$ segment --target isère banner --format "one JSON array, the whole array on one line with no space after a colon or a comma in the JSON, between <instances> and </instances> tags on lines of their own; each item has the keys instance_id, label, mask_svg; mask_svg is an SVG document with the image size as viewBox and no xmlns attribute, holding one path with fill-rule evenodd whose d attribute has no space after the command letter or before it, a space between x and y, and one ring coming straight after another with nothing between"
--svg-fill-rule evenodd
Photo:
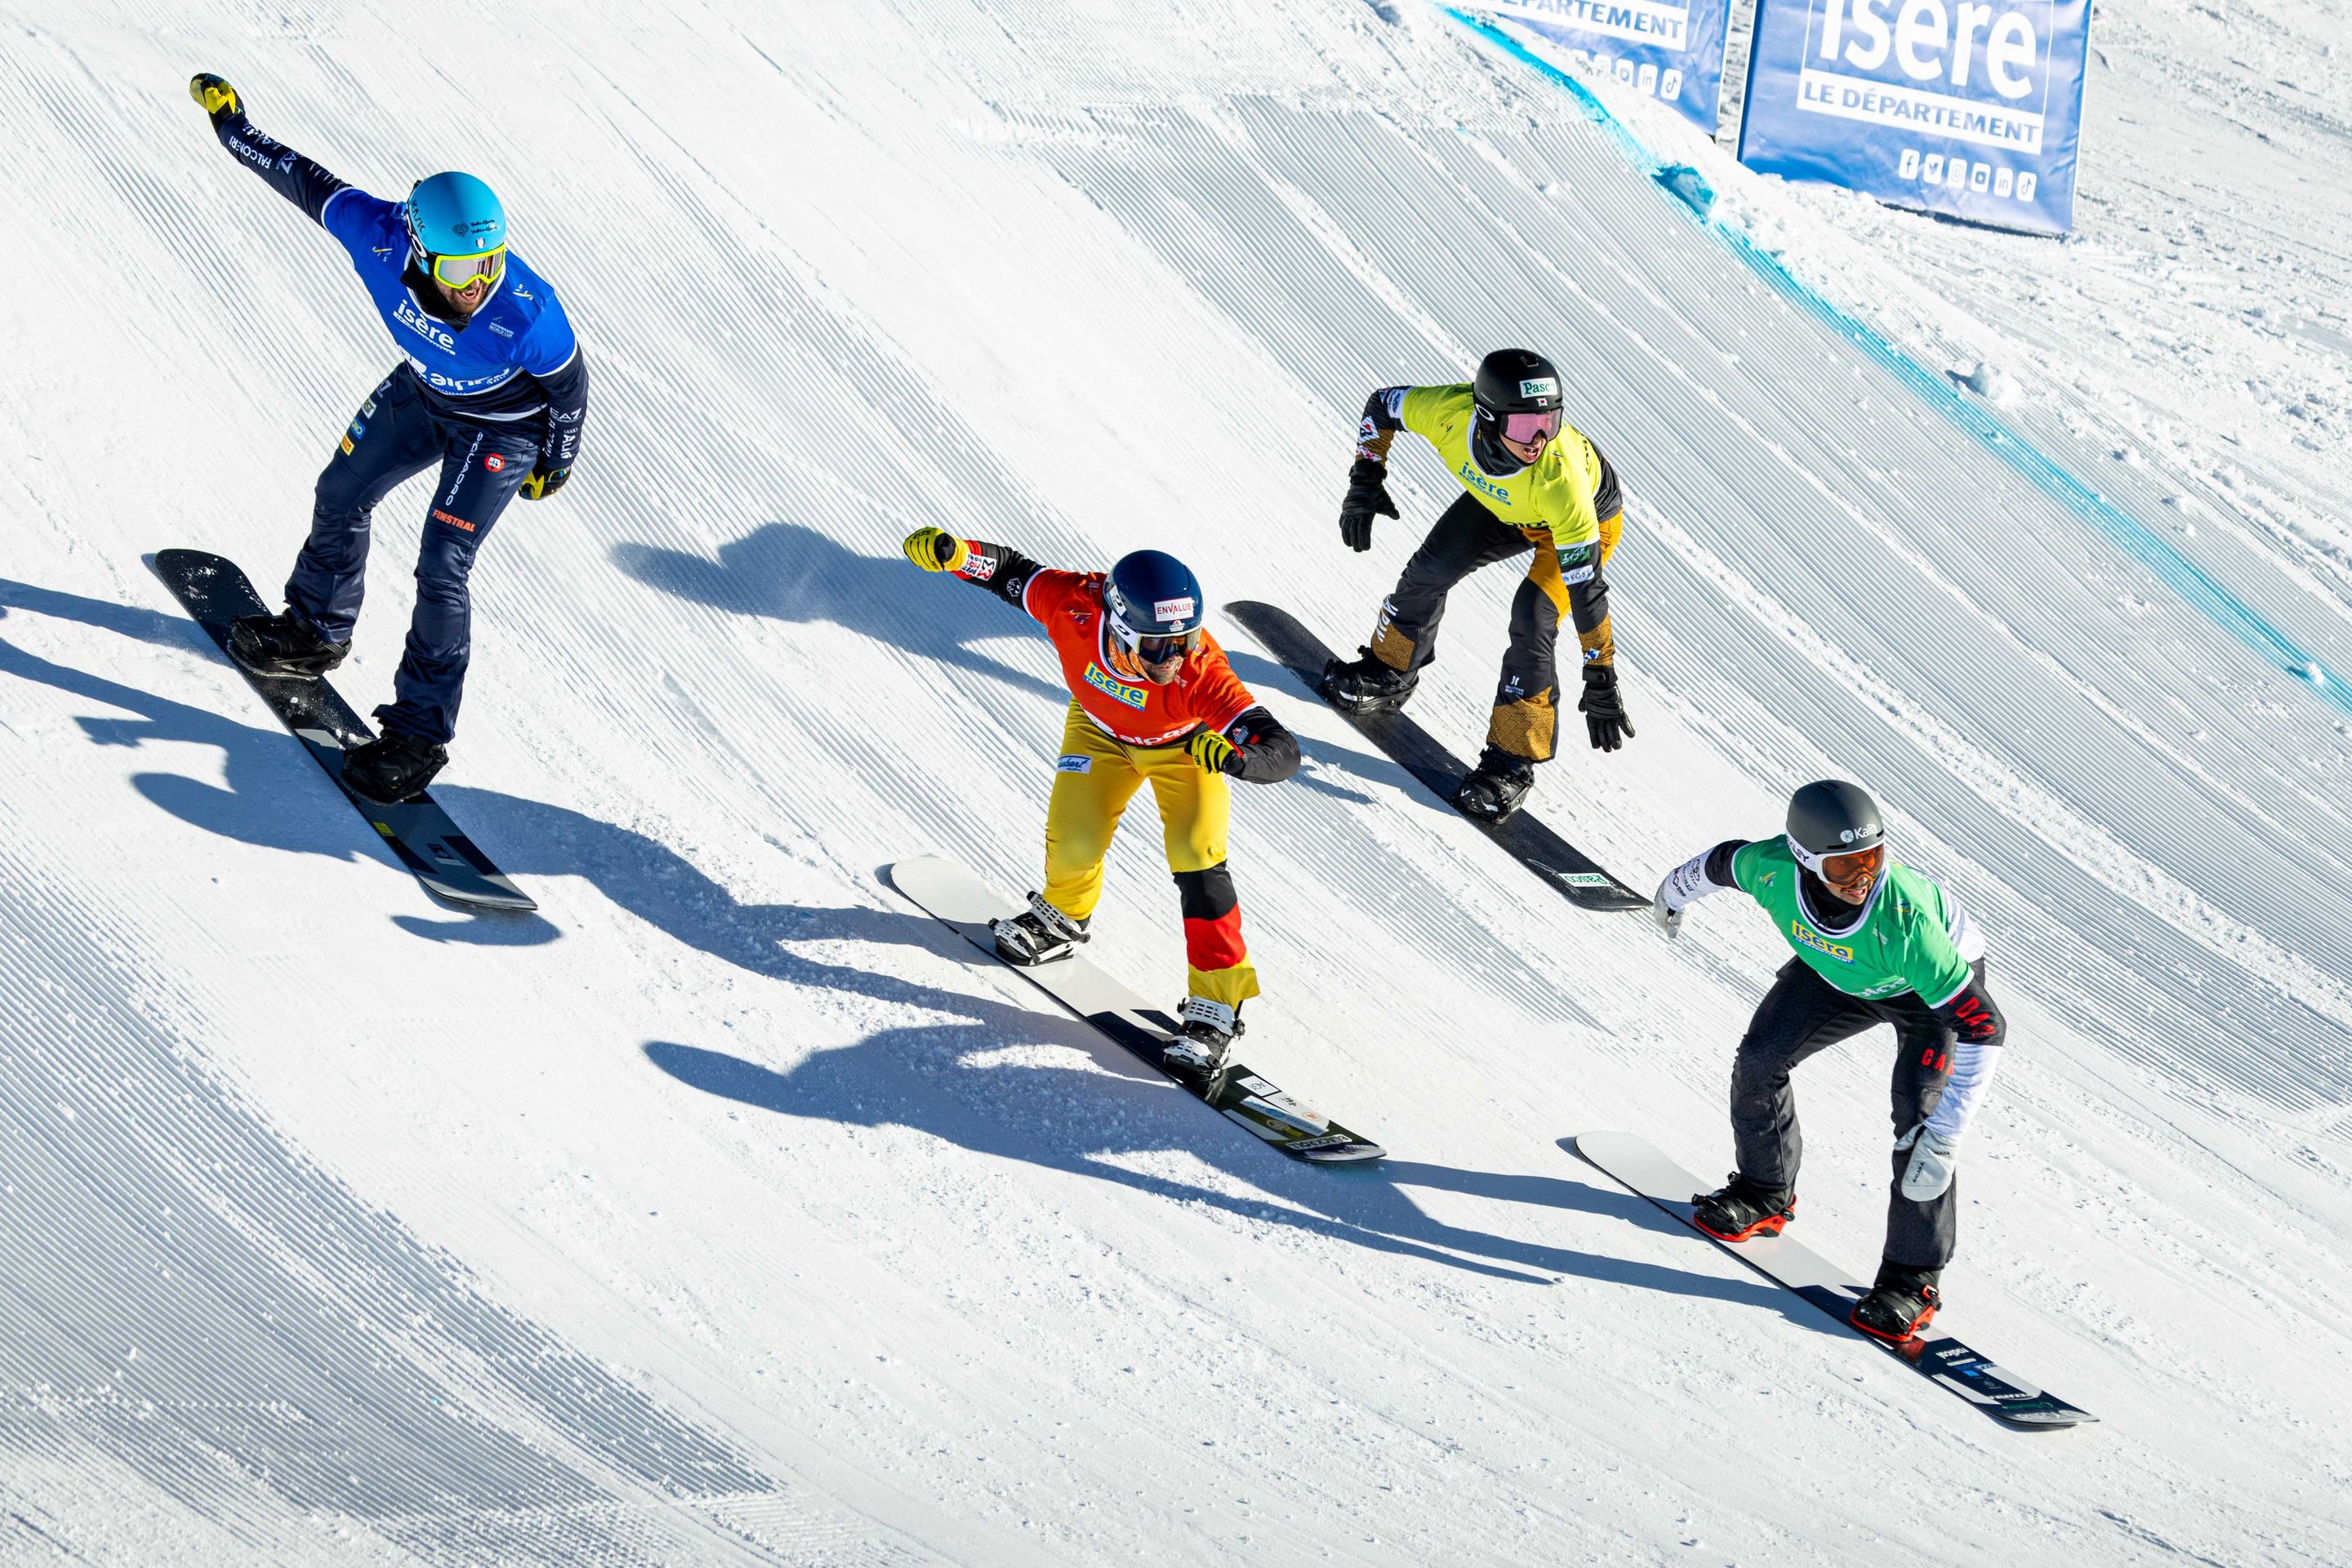
<instances>
[{"instance_id":1,"label":"is\u00e8re banner","mask_svg":"<svg viewBox=\"0 0 2352 1568\"><path fill-rule=\"evenodd\" d=\"M1717 132L1730 0L1467 0L1474 8L1528 28L1563 46L1643 93L1663 99L1713 136Z\"/></svg>"},{"instance_id":2,"label":"is\u00e8re banner","mask_svg":"<svg viewBox=\"0 0 2352 1568\"><path fill-rule=\"evenodd\" d=\"M2000 226L2059 235L2071 228L2091 0L1759 0L1739 145L1740 161L1759 172L1843 185L1889 203Z\"/></svg>"}]
</instances>

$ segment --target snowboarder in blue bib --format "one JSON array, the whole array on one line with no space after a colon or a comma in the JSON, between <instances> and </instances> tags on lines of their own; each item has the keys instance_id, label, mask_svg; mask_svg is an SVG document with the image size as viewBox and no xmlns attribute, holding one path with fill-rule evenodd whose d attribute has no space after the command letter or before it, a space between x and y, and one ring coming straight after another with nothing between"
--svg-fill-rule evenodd
<instances>
[{"instance_id":1,"label":"snowboarder in blue bib","mask_svg":"<svg viewBox=\"0 0 2352 1568\"><path fill-rule=\"evenodd\" d=\"M357 795L389 803L418 794L446 763L470 654L470 575L476 553L512 497L542 500L563 485L577 458L587 397L585 363L554 290L509 248L505 213L493 191L472 174L441 172L415 183L404 202L387 201L355 187L249 124L236 89L217 76L199 73L189 85L224 146L341 244L403 360L362 403L318 480L310 531L287 584L284 613L239 620L231 629L231 657L255 673L317 679L343 661L362 601L373 509L396 484L438 465L416 568L416 603L391 703L376 710L381 737L347 753L342 779Z\"/></svg>"},{"instance_id":2,"label":"snowboarder in blue bib","mask_svg":"<svg viewBox=\"0 0 2352 1568\"><path fill-rule=\"evenodd\" d=\"M1779 1234L1793 1216L1801 1142L1790 1073L1803 1059L1881 1022L1895 1026L1898 1048L1893 1080L1894 1172L1883 1260L1874 1287L1851 1311L1853 1327L1900 1342L1927 1325L1941 1304L1939 1276L1955 1250L1957 1200L1953 1176L1963 1133L1995 1074L2006 1026L1984 984L1983 939L1952 893L1932 879L1890 859L1878 805L1856 784L1822 780L1795 791L1781 837L1722 843L1669 872L1656 891L1653 915L1669 938L1677 934L1688 903L1719 890L1744 890L1769 912L1794 952L1759 1007L1734 1059L1730 1105L1738 1168L1723 1189L1696 1196L1695 1224L1726 1242Z\"/></svg>"}]
</instances>

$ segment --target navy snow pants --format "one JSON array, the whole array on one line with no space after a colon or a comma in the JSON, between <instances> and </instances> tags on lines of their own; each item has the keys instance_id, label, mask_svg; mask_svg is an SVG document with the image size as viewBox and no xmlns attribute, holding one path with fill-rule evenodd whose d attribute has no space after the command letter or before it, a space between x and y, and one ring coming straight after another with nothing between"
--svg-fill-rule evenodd
<instances>
[{"instance_id":1,"label":"navy snow pants","mask_svg":"<svg viewBox=\"0 0 2352 1568\"><path fill-rule=\"evenodd\" d=\"M331 640L349 639L362 605L373 508L395 486L437 463L440 471L425 521L416 570L415 606L391 704L376 710L382 726L444 745L452 738L470 652L470 574L477 551L538 459L540 426L535 419L503 425L445 417L430 409L412 372L404 363L366 400L317 483L311 528L286 588L287 602L311 618Z\"/></svg>"}]
</instances>

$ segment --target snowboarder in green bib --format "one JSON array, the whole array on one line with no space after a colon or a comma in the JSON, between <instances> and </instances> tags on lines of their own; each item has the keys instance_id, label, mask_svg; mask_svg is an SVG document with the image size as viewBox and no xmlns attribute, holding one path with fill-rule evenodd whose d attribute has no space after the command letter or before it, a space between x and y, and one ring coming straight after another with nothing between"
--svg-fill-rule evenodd
<instances>
[{"instance_id":1,"label":"snowboarder in green bib","mask_svg":"<svg viewBox=\"0 0 2352 1568\"><path fill-rule=\"evenodd\" d=\"M1723 843L1669 872L1656 891L1653 914L1668 937L1677 934L1687 905L1717 890L1744 890L1768 911L1794 952L1759 1007L1734 1058L1730 1106L1738 1169L1722 1189L1696 1196L1695 1224L1726 1242L1779 1234L1793 1216L1801 1142L1790 1073L1803 1059L1881 1022L1894 1026L1899 1047L1892 1081L1894 1164L1884 1257L1873 1289L1854 1306L1849 1321L1871 1335L1901 1342L1926 1327L1940 1306L1939 1276L1956 1248L1955 1164L1965 1129L1993 1078L2006 1026L1984 985L1983 939L1950 891L1917 871L1890 861L1878 805L1854 783L1822 780L1794 792L1781 838Z\"/></svg>"}]
</instances>

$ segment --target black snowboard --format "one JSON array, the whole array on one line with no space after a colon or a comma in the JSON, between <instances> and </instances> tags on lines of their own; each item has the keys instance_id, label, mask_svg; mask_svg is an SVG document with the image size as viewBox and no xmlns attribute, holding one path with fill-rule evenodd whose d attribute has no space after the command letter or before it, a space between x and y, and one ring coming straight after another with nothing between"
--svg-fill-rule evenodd
<instances>
[{"instance_id":1,"label":"black snowboard","mask_svg":"<svg viewBox=\"0 0 2352 1568\"><path fill-rule=\"evenodd\" d=\"M1601 910L1647 910L1653 900L1622 883L1549 827L1522 810L1497 826L1465 816L1576 905ZM1360 716L1337 710L1357 731L1415 777L1444 804L1453 806L1460 784L1471 769L1414 720L1400 710ZM1225 605L1226 612L1313 691L1321 694L1325 668L1336 658L1321 640L1286 611L1262 602L1240 601Z\"/></svg>"},{"instance_id":2,"label":"black snowboard","mask_svg":"<svg viewBox=\"0 0 2352 1568\"><path fill-rule=\"evenodd\" d=\"M1353 1163L1383 1158L1386 1151L1235 1060L1210 1079L1170 1073L1161 1054L1177 1024L1165 1014L1147 1006L1123 984L1080 954L1033 967L1007 965L1108 1038L1170 1078L1171 1081L1287 1155L1318 1164ZM995 919L1018 912L1019 904L990 890L971 870L951 860L927 856L896 863L885 870L892 886L998 963L991 925Z\"/></svg>"},{"instance_id":3,"label":"black snowboard","mask_svg":"<svg viewBox=\"0 0 2352 1568\"><path fill-rule=\"evenodd\" d=\"M1777 1235L1738 1243L1726 1242L1698 1227L1694 1219L1695 1196L1709 1185L1643 1138L1620 1131L1584 1133L1560 1143L1675 1218L1849 1328L1850 1313L1867 1288L1790 1236ZM1891 1342L1853 1330L1854 1334L2001 1422L2025 1428L2052 1429L2097 1422L2096 1416L1993 1363L1984 1354L1942 1331Z\"/></svg>"},{"instance_id":4,"label":"black snowboard","mask_svg":"<svg viewBox=\"0 0 2352 1568\"><path fill-rule=\"evenodd\" d=\"M343 794L435 898L467 910L533 911L538 906L466 837L426 791L392 805L373 802L343 788ZM375 738L366 724L326 679L257 675L238 668L281 721L303 744L340 789L344 752ZM234 619L269 613L242 570L226 558L197 551L173 548L157 552L152 568L226 657L229 625Z\"/></svg>"}]
</instances>

